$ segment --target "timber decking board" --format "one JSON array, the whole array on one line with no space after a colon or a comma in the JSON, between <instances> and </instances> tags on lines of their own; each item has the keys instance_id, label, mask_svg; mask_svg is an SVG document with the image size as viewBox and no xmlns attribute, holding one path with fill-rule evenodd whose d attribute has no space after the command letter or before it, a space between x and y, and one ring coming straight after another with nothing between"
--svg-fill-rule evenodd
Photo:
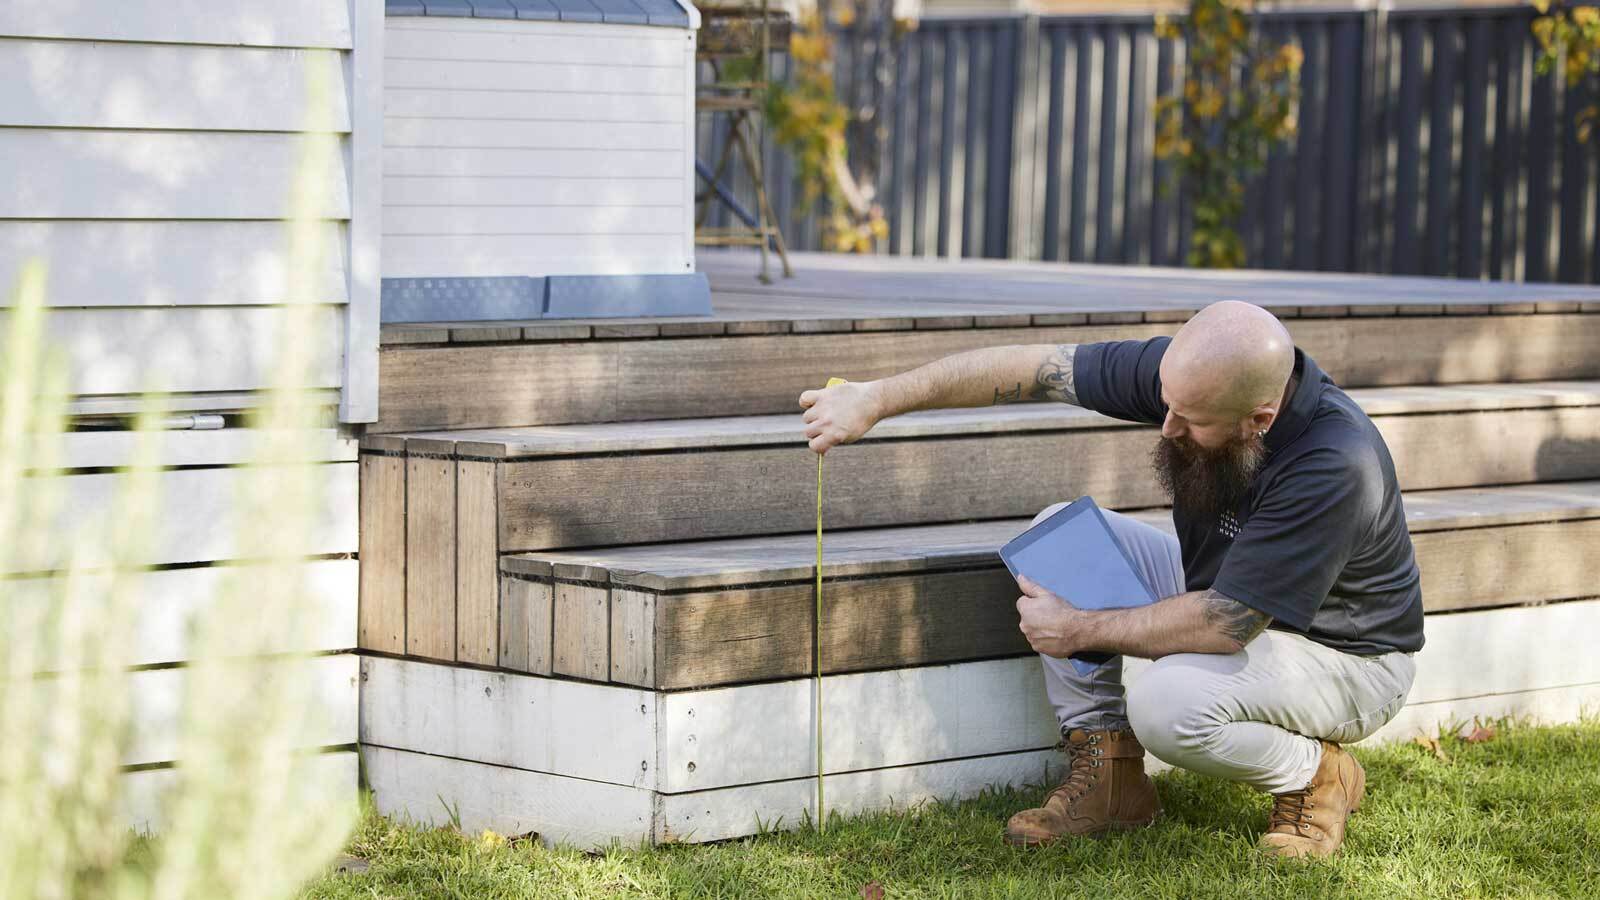
<instances>
[{"instance_id":1,"label":"timber decking board","mask_svg":"<svg viewBox=\"0 0 1600 900\"><path fill-rule=\"evenodd\" d=\"M775 335L461 346L394 346L380 353L381 420L370 431L381 432L773 414L796 410L798 394L836 376L858 381L890 376L950 354L988 346L1140 339L1176 332L1178 323L1135 325ZM1285 322L1297 344L1343 387L1511 382L1600 377L1600 316L1537 315L1533 316L1417 319L1296 319Z\"/></svg>"},{"instance_id":2,"label":"timber decking board","mask_svg":"<svg viewBox=\"0 0 1600 900\"><path fill-rule=\"evenodd\" d=\"M454 660L456 645L456 460L411 455L407 458L406 499L406 650L408 655L446 660Z\"/></svg>"},{"instance_id":3,"label":"timber decking board","mask_svg":"<svg viewBox=\"0 0 1600 900\"><path fill-rule=\"evenodd\" d=\"M596 681L606 681L609 675L610 618L608 589L604 586L583 585L557 581L554 586L552 673Z\"/></svg>"},{"instance_id":4,"label":"timber decking board","mask_svg":"<svg viewBox=\"0 0 1600 900\"><path fill-rule=\"evenodd\" d=\"M405 616L406 540L405 496L407 461L400 457L365 454L360 457L359 500L359 553L358 646L363 649L400 654L406 653Z\"/></svg>"},{"instance_id":5,"label":"timber decking board","mask_svg":"<svg viewBox=\"0 0 1600 900\"><path fill-rule=\"evenodd\" d=\"M496 547L498 508L496 463L462 459L457 462L456 573L456 658L459 662L493 666L498 661L499 576Z\"/></svg>"},{"instance_id":6,"label":"timber decking board","mask_svg":"<svg viewBox=\"0 0 1600 900\"><path fill-rule=\"evenodd\" d=\"M656 634L656 594L622 588L612 588L610 595L611 622L610 633L611 682L647 685L655 683L655 665L659 655Z\"/></svg>"},{"instance_id":7,"label":"timber decking board","mask_svg":"<svg viewBox=\"0 0 1600 900\"><path fill-rule=\"evenodd\" d=\"M560 457L504 465L501 552L698 539L743 534L801 532L814 522L814 460L803 448L734 449L713 454L677 453L638 456ZM850 452L832 454L823 518L842 529L1023 516L1065 498L1087 494L1114 508L1151 506L1164 502L1146 460L1155 439L1155 430L1106 430L986 436L980 448L967 439L861 443ZM1380 423L1408 490L1600 477L1600 415L1555 411L1516 411L1471 419L1459 415L1407 416ZM550 491L549 484L608 484L613 495L584 497ZM1074 459L1079 465L1039 473L1040 459ZM1428 465L1443 453L1458 454L1451 466ZM743 493L731 493L728 484L750 485ZM638 516L640 507L653 510L653 516Z\"/></svg>"},{"instance_id":8,"label":"timber decking board","mask_svg":"<svg viewBox=\"0 0 1600 900\"><path fill-rule=\"evenodd\" d=\"M582 565L607 571L612 584L659 592L683 592L733 586L809 580L814 574L815 537L809 533L768 537L607 548L600 550L512 554L502 557L501 566L508 572L549 572L551 564ZM1029 517L968 523L825 532L824 577L830 579L906 574L931 570L999 564L996 554L1000 545L1029 527ZM1430 533L1600 518L1600 480L1500 487L1410 492L1402 496L1412 536ZM1165 507L1128 512L1130 516L1171 532L1170 512Z\"/></svg>"},{"instance_id":9,"label":"timber decking board","mask_svg":"<svg viewBox=\"0 0 1600 900\"><path fill-rule=\"evenodd\" d=\"M788 536L572 553L509 555L501 563L509 571L565 566L612 582L611 681L662 690L681 690L813 674L813 536ZM1016 628L1013 604L1018 590L997 557L998 546L1028 527L1028 519L984 523L831 533L826 536L822 654L824 673L841 673L1027 654L1028 646ZM1600 481L1480 490L1437 491L1406 495L1426 607L1430 613L1558 601L1594 594L1586 568L1572 564L1600 545ZM1171 533L1167 509L1133 512L1134 517Z\"/></svg>"},{"instance_id":10,"label":"timber decking board","mask_svg":"<svg viewBox=\"0 0 1600 900\"><path fill-rule=\"evenodd\" d=\"M883 315L899 306L920 309L953 303L1000 312L1124 311L1128 309L1197 308L1220 299L1238 299L1264 306L1344 306L1413 303L1485 304L1596 300L1600 287L1558 284L1515 284L1440 278L1254 270L1217 271L1146 266L1123 266L1005 260L967 260L813 253L792 254L796 277L762 285L755 278L757 259L753 254L704 252L697 255L697 268L709 277L720 314L735 304L723 295L737 296L741 304L792 302L849 307L860 316Z\"/></svg>"},{"instance_id":11,"label":"timber decking board","mask_svg":"<svg viewBox=\"0 0 1600 900\"><path fill-rule=\"evenodd\" d=\"M574 425L449 430L421 433L406 441L428 440L427 452L451 453L453 444L470 443L471 451L514 460L549 457L805 444L798 405L793 414ZM1600 406L1600 381L1549 381L1512 384L1474 384L1350 389L1348 393L1371 416L1446 414L1483 411L1535 410ZM1005 406L916 412L881 420L856 447L876 441L1093 429L1131 429L1144 427L1062 403L1028 403Z\"/></svg>"},{"instance_id":12,"label":"timber decking board","mask_svg":"<svg viewBox=\"0 0 1600 900\"><path fill-rule=\"evenodd\" d=\"M503 464L501 552L595 546L802 531L815 524L815 458L802 446L629 456L557 457ZM1163 502L1146 461L1157 434L1154 430L1081 429L1065 434L996 434L948 440L864 442L830 460L823 518L841 528L1015 516L1039 509L1063 496L1094 495L1114 506L1150 506ZM1082 465L1040 473L1040 460L1072 457ZM607 491L590 495L553 489L555 485L605 484ZM1028 473L1028 481L1018 481L1015 473Z\"/></svg>"},{"instance_id":13,"label":"timber decking board","mask_svg":"<svg viewBox=\"0 0 1600 900\"><path fill-rule=\"evenodd\" d=\"M711 317L672 317L627 323L670 327L680 332L735 327L742 331L764 321L783 322L796 331L816 330L823 321L857 331L927 327L981 327L976 318L1034 316L1036 324L1072 322L1078 316L1137 322L1168 321L1222 299L1240 299L1280 312L1280 317L1310 317L1587 312L1586 304L1600 305L1600 288L1582 285L1463 281L1456 279L1303 272L1242 271L1222 272L1155 267L878 257L849 258L834 254L796 254L796 277L761 286L754 278L754 257L701 252L696 260L711 282L715 312ZM493 323L505 327L526 327L529 339L541 339L545 329L609 328L617 320L594 319ZM401 343L421 332L440 339L438 329L483 327L481 323L419 323L384 327L383 344Z\"/></svg>"},{"instance_id":14,"label":"timber decking board","mask_svg":"<svg viewBox=\"0 0 1600 900\"><path fill-rule=\"evenodd\" d=\"M551 663L553 623L553 586L548 578L534 579L505 575L501 581L501 619L499 627L501 650L499 663L500 667L533 674L552 675Z\"/></svg>"}]
</instances>

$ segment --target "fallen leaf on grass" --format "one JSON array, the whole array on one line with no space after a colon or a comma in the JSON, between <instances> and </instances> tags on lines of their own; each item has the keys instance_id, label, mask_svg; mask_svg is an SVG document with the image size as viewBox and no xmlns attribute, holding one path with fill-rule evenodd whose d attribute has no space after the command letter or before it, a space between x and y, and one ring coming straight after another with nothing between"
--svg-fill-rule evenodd
<instances>
[{"instance_id":1,"label":"fallen leaf on grass","mask_svg":"<svg viewBox=\"0 0 1600 900\"><path fill-rule=\"evenodd\" d=\"M884 900L886 895L884 887L876 881L872 881L863 885L860 891L863 900Z\"/></svg>"},{"instance_id":2,"label":"fallen leaf on grass","mask_svg":"<svg viewBox=\"0 0 1600 900\"><path fill-rule=\"evenodd\" d=\"M1444 750L1438 738L1434 737L1420 736L1414 738L1413 743L1429 751L1440 761L1445 763L1449 763L1450 759Z\"/></svg>"},{"instance_id":3,"label":"fallen leaf on grass","mask_svg":"<svg viewBox=\"0 0 1600 900\"><path fill-rule=\"evenodd\" d=\"M1496 727L1492 723L1484 724L1475 719L1474 726L1469 733L1463 734L1461 739L1467 743L1474 744L1487 742L1494 739L1497 735Z\"/></svg>"}]
</instances>

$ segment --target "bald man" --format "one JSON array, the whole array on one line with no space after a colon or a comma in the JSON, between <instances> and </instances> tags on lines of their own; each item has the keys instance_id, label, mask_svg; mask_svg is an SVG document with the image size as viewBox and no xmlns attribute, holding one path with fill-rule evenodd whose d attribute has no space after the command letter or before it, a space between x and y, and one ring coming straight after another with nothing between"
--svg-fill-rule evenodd
<instances>
[{"instance_id":1,"label":"bald man","mask_svg":"<svg viewBox=\"0 0 1600 900\"><path fill-rule=\"evenodd\" d=\"M1277 318L1253 305L1224 301L1199 312L1172 338L1076 345L1000 347L963 353L881 381L847 384L801 395L806 435L817 454L860 437L882 418L914 410L1031 401L1068 402L1112 417L1161 427L1152 459L1156 477L1172 498L1177 537L1108 511L1113 532L1162 601L1129 609L1083 610L1021 578L1020 627L1041 659L1070 763L1067 776L1040 808L1018 812L1007 825L1006 839L1023 846L1153 824L1162 809L1142 764L1146 750L1170 764L1249 785L1275 797L1261 849L1279 857L1323 857L1336 851L1366 788L1363 768L1340 746L1372 734L1403 707L1423 640L1419 580L1392 459L1372 421L1293 342ZM1112 659L1083 676L1066 659L1085 650L1113 654ZM1121 676L1123 654L1154 660L1125 692ZM1071 469L1073 459L1040 461Z\"/></svg>"}]
</instances>

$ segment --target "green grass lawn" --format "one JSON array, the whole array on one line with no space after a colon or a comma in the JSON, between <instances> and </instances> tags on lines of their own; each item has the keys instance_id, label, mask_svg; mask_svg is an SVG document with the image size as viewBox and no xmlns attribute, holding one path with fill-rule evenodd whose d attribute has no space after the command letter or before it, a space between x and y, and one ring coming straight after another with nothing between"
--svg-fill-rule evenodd
<instances>
[{"instance_id":1,"label":"green grass lawn","mask_svg":"<svg viewBox=\"0 0 1600 900\"><path fill-rule=\"evenodd\" d=\"M1313 864L1263 861L1253 848L1267 818L1268 798L1238 786L1179 771L1157 776L1165 818L1147 831L1032 850L1011 849L1000 838L1008 814L1040 801L1045 788L987 794L971 801L833 822L824 834L808 829L707 845L615 849L600 855L505 842L503 838L403 827L368 811L347 851L371 863L367 873L330 875L307 887L306 898L862 897L864 884L878 882L886 898L1049 897L1600 897L1600 718L1579 725L1541 728L1502 726L1494 739L1473 745L1452 737L1441 744L1448 761L1413 743L1355 751L1368 771L1368 796L1337 859Z\"/></svg>"}]
</instances>

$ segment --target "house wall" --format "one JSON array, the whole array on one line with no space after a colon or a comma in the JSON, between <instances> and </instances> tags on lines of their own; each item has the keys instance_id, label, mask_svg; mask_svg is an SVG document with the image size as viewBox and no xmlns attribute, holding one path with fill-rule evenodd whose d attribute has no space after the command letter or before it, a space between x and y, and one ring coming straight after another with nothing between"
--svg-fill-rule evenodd
<instances>
[{"instance_id":1,"label":"house wall","mask_svg":"<svg viewBox=\"0 0 1600 900\"><path fill-rule=\"evenodd\" d=\"M383 277L387 278L505 276L675 274L693 272L693 29L637 25L469 18L390 17L384 41Z\"/></svg>"},{"instance_id":2,"label":"house wall","mask_svg":"<svg viewBox=\"0 0 1600 900\"><path fill-rule=\"evenodd\" d=\"M271 382L290 303L312 304L311 388L327 422L305 442L304 463L324 479L315 520L300 538L308 590L320 615L303 649L331 653L285 664L315 688L328 727L305 738L313 746L340 747L356 741L356 643L357 451L346 423L376 419L378 182L382 6L369 0L124 0L114 4L0 3L0 199L0 322L4 322L18 274L30 259L46 262L49 336L67 359L71 415L110 427L66 436L64 475L32 479L33 488L60 490L65 508L51 535L61 554L40 571L6 574L8 591L45 591L89 521L102 519L125 484L136 441L125 420L152 389L175 416L223 413L228 427L213 431L170 431L162 444L159 529L139 563L160 568L138 575L138 623L130 638L133 663L156 668L136 674L135 765L172 762L192 616L212 600L222 572L253 554L237 537L241 475L255 436L236 414L258 406ZM310 293L292 296L286 223L313 83L331 87L331 130L338 134L338 152L315 174L329 187L313 203L320 263L304 278ZM328 764L354 769L354 754L345 752ZM146 772L129 779L147 787L164 781Z\"/></svg>"}]
</instances>

